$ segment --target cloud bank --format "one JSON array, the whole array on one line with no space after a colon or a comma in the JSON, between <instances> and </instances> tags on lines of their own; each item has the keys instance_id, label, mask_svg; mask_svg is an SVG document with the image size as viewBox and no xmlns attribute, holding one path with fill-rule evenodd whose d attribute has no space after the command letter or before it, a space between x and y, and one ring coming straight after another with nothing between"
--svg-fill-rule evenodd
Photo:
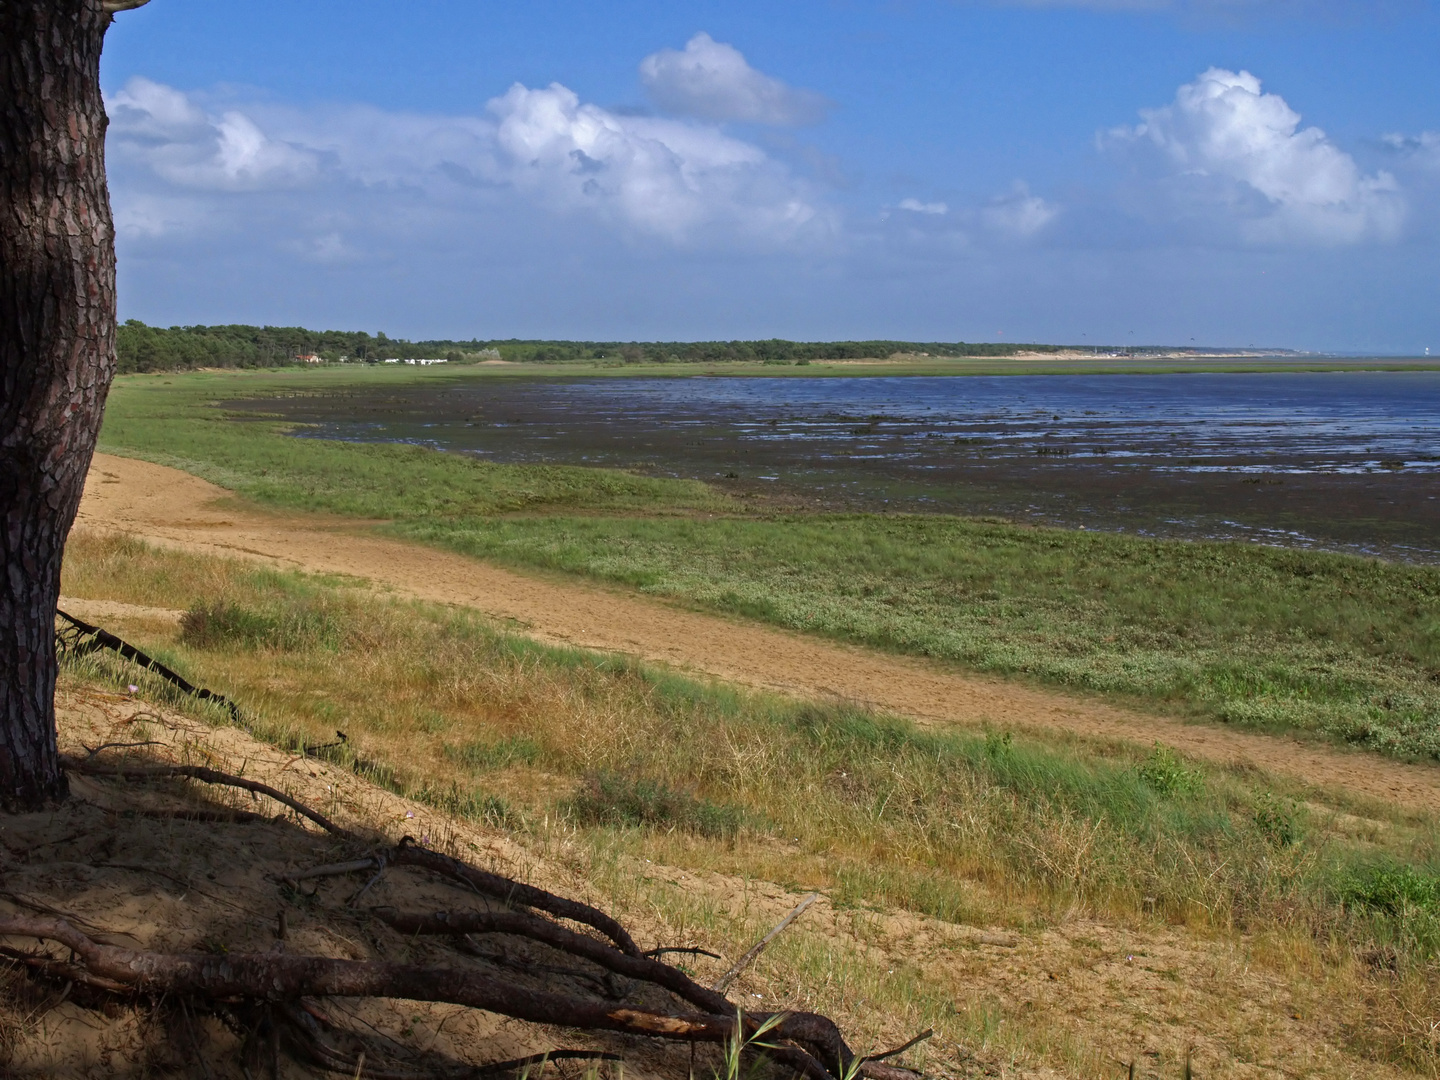
<instances>
[{"instance_id":1,"label":"cloud bank","mask_svg":"<svg viewBox=\"0 0 1440 1080\"><path fill-rule=\"evenodd\" d=\"M819 93L791 86L750 66L741 52L730 45L714 41L706 32L694 34L682 51L665 48L645 58L640 65L641 78L648 94L664 112L715 122L743 122L792 127L817 123L825 117L832 104Z\"/></svg>"},{"instance_id":2,"label":"cloud bank","mask_svg":"<svg viewBox=\"0 0 1440 1080\"><path fill-rule=\"evenodd\" d=\"M179 90L136 77L106 103L112 116L109 145L116 176L119 227L149 236L223 222L227 196L270 193L273 208L285 192L299 215L336 221L363 213L373 196L395 195L390 212L426 213L448 220L457 212L485 210L513 198L550 213L586 215L631 238L657 240L674 245L780 247L828 233L831 216L814 187L754 144L727 135L712 125L660 118L624 116L586 102L558 83L537 90L516 84L477 115L442 117L391 112L360 106L308 111L253 105L213 109Z\"/></svg>"},{"instance_id":3,"label":"cloud bank","mask_svg":"<svg viewBox=\"0 0 1440 1080\"><path fill-rule=\"evenodd\" d=\"M316 154L288 143L268 138L249 117L238 111L227 111L212 118L180 91L137 76L107 102L113 140L135 156L144 156L157 176L181 188L235 190L293 186L312 178L319 168Z\"/></svg>"},{"instance_id":4,"label":"cloud bank","mask_svg":"<svg viewBox=\"0 0 1440 1080\"><path fill-rule=\"evenodd\" d=\"M1385 171L1364 175L1352 156L1339 148L1317 127L1300 128L1301 117L1277 94L1262 92L1260 80L1248 72L1212 68L1178 89L1174 102L1161 108L1141 110L1142 124L1114 129L1100 140L1108 149L1131 150L1183 215L1196 215L1235 227L1242 241L1265 244L1351 244L1397 237L1407 209L1394 177Z\"/></svg>"}]
</instances>

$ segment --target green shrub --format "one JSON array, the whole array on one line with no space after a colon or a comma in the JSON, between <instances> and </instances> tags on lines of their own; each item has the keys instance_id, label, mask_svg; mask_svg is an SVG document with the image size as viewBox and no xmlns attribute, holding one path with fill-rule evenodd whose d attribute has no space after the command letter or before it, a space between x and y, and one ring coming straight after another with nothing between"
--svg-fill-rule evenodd
<instances>
[{"instance_id":1,"label":"green shrub","mask_svg":"<svg viewBox=\"0 0 1440 1080\"><path fill-rule=\"evenodd\" d=\"M1165 796L1199 792L1203 787L1203 776L1199 771L1185 767L1172 749L1156 742L1149 758L1136 768L1137 773L1144 783L1159 794Z\"/></svg>"},{"instance_id":2,"label":"green shrub","mask_svg":"<svg viewBox=\"0 0 1440 1080\"><path fill-rule=\"evenodd\" d=\"M1253 818L1256 828L1267 840L1278 846L1288 846L1298 839L1300 830L1299 810L1295 803L1278 799L1268 792L1262 792L1255 800Z\"/></svg>"},{"instance_id":3,"label":"green shrub","mask_svg":"<svg viewBox=\"0 0 1440 1080\"><path fill-rule=\"evenodd\" d=\"M1392 863L1379 863L1356 872L1342 885L1341 898L1347 905L1391 915L1417 911L1440 916L1440 873Z\"/></svg>"}]
</instances>

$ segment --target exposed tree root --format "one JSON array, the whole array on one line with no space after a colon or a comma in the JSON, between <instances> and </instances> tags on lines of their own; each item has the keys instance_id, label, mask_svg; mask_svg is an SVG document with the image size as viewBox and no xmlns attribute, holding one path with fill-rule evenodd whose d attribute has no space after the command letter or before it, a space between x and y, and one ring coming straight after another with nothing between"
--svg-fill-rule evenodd
<instances>
[{"instance_id":1,"label":"exposed tree root","mask_svg":"<svg viewBox=\"0 0 1440 1080\"><path fill-rule=\"evenodd\" d=\"M363 861L324 870L342 873L368 866L379 869L385 865L418 866L462 883L480 893L511 905L525 906L588 925L604 934L625 952L639 957L640 951L627 931L614 919L594 907L469 865L459 860L416 844L412 838L404 837L396 846ZM203 766L103 764L67 756L61 759L64 768L86 775L128 779L189 778L216 785L239 788L274 799L342 840L361 841L363 837L337 824L292 797L268 785Z\"/></svg>"},{"instance_id":2,"label":"exposed tree root","mask_svg":"<svg viewBox=\"0 0 1440 1080\"><path fill-rule=\"evenodd\" d=\"M471 866L459 860L419 845L410 837L405 837L385 856L389 863L423 868L463 883L486 895L510 905L521 905L544 911L552 915L589 925L610 939L621 951L640 958L641 952L627 931L614 919L594 907Z\"/></svg>"},{"instance_id":3,"label":"exposed tree root","mask_svg":"<svg viewBox=\"0 0 1440 1080\"><path fill-rule=\"evenodd\" d=\"M202 766L173 765L157 766L120 764L116 765L99 764L88 760L61 755L61 766L67 770L91 776L109 777L119 779L155 779L171 777L191 778L210 784L233 787L264 795L281 803L341 839L360 840L358 835L336 824L292 797L268 785Z\"/></svg>"},{"instance_id":4,"label":"exposed tree root","mask_svg":"<svg viewBox=\"0 0 1440 1080\"><path fill-rule=\"evenodd\" d=\"M0 918L0 937L34 938L56 942L71 950L80 963L37 954L6 953L41 971L106 989L207 998L220 1001L249 1000L279 1004L309 997L382 997L448 1003L481 1009L533 1023L673 1040L714 1043L751 1039L766 1025L770 1057L814 1080L831 1080L857 1068L855 1057L830 1019L810 1013L771 1014L666 1012L529 989L500 981L485 973L453 967L265 953L226 954L184 953L167 954L100 944L62 919L16 916ZM857 1071L876 1080L913 1080L913 1072L861 1061Z\"/></svg>"},{"instance_id":5,"label":"exposed tree root","mask_svg":"<svg viewBox=\"0 0 1440 1080\"><path fill-rule=\"evenodd\" d=\"M387 867L421 869L466 886L495 907L414 913L381 906L364 913L409 937L448 937L458 950L489 962L413 963L288 954L280 949L261 953L163 953L108 945L57 914L0 916L0 954L44 976L110 993L164 997L238 1017L253 1064L268 1054L273 1068L282 1047L297 1058L328 1070L394 1080L476 1078L536 1064L546 1057L476 1067L444 1059L416 1064L367 1059L355 1034L332 1024L313 999L376 997L445 1003L482 1010L527 1022L577 1030L695 1043L741 1045L810 1080L915 1080L916 1073L881 1062L914 1044L867 1058L856 1057L831 1019L815 1013L744 1012L718 988L705 987L655 955L641 951L624 927L595 907L475 867L406 838L362 858L316 868L279 879L292 887L302 880L372 872L371 885ZM86 758L63 758L65 768L87 775L132 780L183 778L245 790L274 800L348 844L374 846L375 840L343 827L285 793L265 784L202 766L104 763L93 760L99 749ZM803 910L803 904L747 954L739 969ZM494 935L499 953L482 952L470 935ZM19 948L16 939L39 939L52 947ZM607 940L562 924L556 918L580 924ZM549 961L543 950L567 958L564 967ZM587 1051L562 1051L559 1056L603 1056ZM277 936L287 937L283 910Z\"/></svg>"},{"instance_id":6,"label":"exposed tree root","mask_svg":"<svg viewBox=\"0 0 1440 1080\"><path fill-rule=\"evenodd\" d=\"M563 952L588 960L616 974L653 983L707 1012L729 1013L735 1008L727 998L695 982L678 969L653 958L620 952L595 939L525 913L508 911L442 911L429 914L401 913L392 908L375 908L371 913L402 933L429 935L463 935L477 933L499 933L522 937L541 942Z\"/></svg>"},{"instance_id":7,"label":"exposed tree root","mask_svg":"<svg viewBox=\"0 0 1440 1080\"><path fill-rule=\"evenodd\" d=\"M435 1054L423 1054L419 1061L399 1064L380 1061L373 1050L336 1045L341 1042L359 1042L352 1033L337 1028L324 1013L312 1005L287 1004L270 1009L266 1021L280 1027L282 1036L295 1056L321 1068L349 1076L362 1075L373 1080L488 1080L509 1073L538 1074L547 1063L564 1060L619 1061L621 1056L609 1052L589 1050L563 1049L477 1066L466 1065L449 1059L439 1060Z\"/></svg>"}]
</instances>

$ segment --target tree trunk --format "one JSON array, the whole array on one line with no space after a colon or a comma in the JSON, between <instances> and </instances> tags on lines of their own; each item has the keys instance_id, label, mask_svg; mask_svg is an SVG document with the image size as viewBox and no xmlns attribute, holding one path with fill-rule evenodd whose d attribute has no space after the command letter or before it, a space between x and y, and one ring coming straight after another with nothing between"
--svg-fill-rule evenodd
<instances>
[{"instance_id":1,"label":"tree trunk","mask_svg":"<svg viewBox=\"0 0 1440 1080\"><path fill-rule=\"evenodd\" d=\"M0 805L11 811L35 810L66 795L67 785L58 761L54 708L56 669L54 622L64 544L78 507L115 365L115 269L113 229L104 169L105 115L99 85L99 58L110 17L99 0L0 0Z\"/></svg>"}]
</instances>

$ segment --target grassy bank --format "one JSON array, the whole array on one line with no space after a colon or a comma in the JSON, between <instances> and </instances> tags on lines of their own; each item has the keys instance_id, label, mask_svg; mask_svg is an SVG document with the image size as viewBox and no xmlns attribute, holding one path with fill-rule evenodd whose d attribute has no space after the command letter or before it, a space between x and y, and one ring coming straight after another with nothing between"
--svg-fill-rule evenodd
<instances>
[{"instance_id":1,"label":"grassy bank","mask_svg":"<svg viewBox=\"0 0 1440 1080\"><path fill-rule=\"evenodd\" d=\"M296 439L264 417L233 420L210 404L216 397L361 388L392 377L448 380L456 375L328 371L280 376L201 375L123 380L115 388L101 446L189 470L267 505L367 517L409 537L498 561L614 581L705 608L731 612L810 632L953 661L970 667L1114 695L1212 719L1266 729L1302 729L1400 756L1440 758L1440 568L1397 565L1330 554L1217 543L1162 541L941 517L825 516L768 513L700 484L599 469L496 465L416 447Z\"/></svg>"},{"instance_id":2,"label":"grassy bank","mask_svg":"<svg viewBox=\"0 0 1440 1080\"><path fill-rule=\"evenodd\" d=\"M616 892L645 891L626 866L641 862L825 890L837 906L860 913L904 912L952 923L1007 926L1026 935L1080 917L1188 927L1200 936L1240 932L1269 944L1273 963L1353 994L1367 954L1387 957L1384 979L1344 1006L1404 1035L1388 1042L1360 1023L1353 1038L1365 1052L1429 1063L1422 1032L1433 1020L1440 925L1440 847L1434 823L1390 810L1299 801L1261 776L1187 764L1163 748L1144 751L920 730L901 720L850 708L812 706L695 682L575 650L551 649L505 634L472 613L380 600L351 585L78 533L64 571L66 594L185 611L182 621L138 610L114 627L188 676L237 698L253 731L288 746L325 743L342 727L349 741L329 754L402 793L539 842L575 836ZM902 1010L927 1002L910 1020L961 1029L975 1017L947 1010L938 972L917 970L886 986L869 985L880 1008ZM169 693L119 661L93 655L71 667L71 677L140 683L142 696ZM817 958L801 951L770 960L798 983Z\"/></svg>"}]
</instances>

